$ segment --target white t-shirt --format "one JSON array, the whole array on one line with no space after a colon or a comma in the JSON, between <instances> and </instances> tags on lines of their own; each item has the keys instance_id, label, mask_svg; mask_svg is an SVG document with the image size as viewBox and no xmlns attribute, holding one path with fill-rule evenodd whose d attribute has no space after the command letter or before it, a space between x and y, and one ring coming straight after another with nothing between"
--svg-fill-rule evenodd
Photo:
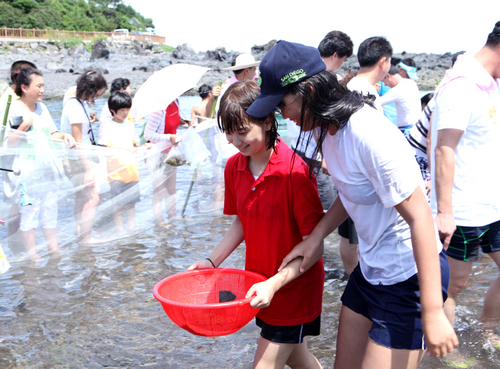
<instances>
[{"instance_id":1,"label":"white t-shirt","mask_svg":"<svg viewBox=\"0 0 500 369\"><path fill-rule=\"evenodd\" d=\"M383 110L380 101L380 97L376 90L374 86L369 83L365 78L355 77L347 84L347 88L352 91L356 91L361 92L364 96L369 94L375 96L375 101L374 103L377 110L383 113Z\"/></svg>"},{"instance_id":2,"label":"white t-shirt","mask_svg":"<svg viewBox=\"0 0 500 369\"><path fill-rule=\"evenodd\" d=\"M58 131L46 106L40 102L36 102L36 110L31 115L33 122L32 128L26 132L24 137L17 146L17 148L34 150L32 152L21 152L21 154L17 155L19 168L21 172L20 180L24 183L28 191L29 195L35 198L39 198L48 191L53 191L57 189L57 182L61 177L62 172L61 157L54 153L55 148L51 140L51 135ZM11 106L9 113L9 118L15 116L25 116L29 114L26 110L22 108L20 102L16 101ZM16 131L12 130L8 130L6 134L6 139L12 133Z\"/></svg>"},{"instance_id":3,"label":"white t-shirt","mask_svg":"<svg viewBox=\"0 0 500 369\"><path fill-rule=\"evenodd\" d=\"M423 183L418 165L415 160L413 152L402 134L384 115L366 105L352 116L346 126L334 135L327 134L322 147L327 167L345 208L356 225L359 241L359 258L361 270L368 282L374 285L379 284L390 285L407 280L417 272L412 248L410 227L394 207L407 198L419 187L423 190ZM442 248L436 233L439 252Z\"/></svg>"},{"instance_id":4,"label":"white t-shirt","mask_svg":"<svg viewBox=\"0 0 500 369\"><path fill-rule=\"evenodd\" d=\"M395 103L397 123L398 127L404 127L415 124L419 119L421 112L421 105L419 89L416 83L410 79L402 79L396 86L392 88L384 95L380 99L381 106L391 103Z\"/></svg>"},{"instance_id":5,"label":"white t-shirt","mask_svg":"<svg viewBox=\"0 0 500 369\"><path fill-rule=\"evenodd\" d=\"M90 123L89 125L90 110L87 103L82 100L82 104L78 99L74 98L69 98L65 104L63 108L61 119L61 129L62 133L67 133L73 136L72 129L72 124L82 124L82 144L91 145L90 136ZM96 141L98 136L95 136Z\"/></svg>"},{"instance_id":6,"label":"white t-shirt","mask_svg":"<svg viewBox=\"0 0 500 369\"><path fill-rule=\"evenodd\" d=\"M448 83L438 90L431 129L432 151L431 159L432 181L432 188L435 188L435 149L439 130L448 129L456 129L464 132L455 151L455 173L452 193L454 217L457 225L464 226L483 226L500 220L500 174L497 163L500 156L500 95L499 80L494 80L475 58L465 54L456 62L454 72L464 70L465 78L457 78ZM437 215L436 192L431 191L431 206L434 215ZM483 86L488 86L492 89L488 92Z\"/></svg>"},{"instance_id":7,"label":"white t-shirt","mask_svg":"<svg viewBox=\"0 0 500 369\"><path fill-rule=\"evenodd\" d=\"M133 123L126 120L122 123L120 123L110 120L103 127L101 138L99 142L102 145L109 146L115 148L122 148L126 149L133 148L135 143L139 143L139 138L137 132Z\"/></svg>"}]
</instances>

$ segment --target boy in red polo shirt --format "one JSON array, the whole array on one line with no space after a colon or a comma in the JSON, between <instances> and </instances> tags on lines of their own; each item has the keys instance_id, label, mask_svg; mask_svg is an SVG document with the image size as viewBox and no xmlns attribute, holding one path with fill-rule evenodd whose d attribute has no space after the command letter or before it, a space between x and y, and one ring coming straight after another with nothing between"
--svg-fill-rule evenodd
<instances>
[{"instance_id":1,"label":"boy in red polo shirt","mask_svg":"<svg viewBox=\"0 0 500 369\"><path fill-rule=\"evenodd\" d=\"M189 269L218 267L244 239L246 246L246 269L265 275L269 280L252 286L247 293L248 297L255 295L250 305L260 309L256 319L257 325L262 328L261 336L254 360L254 368L281 367L287 365L295 367L321 368L320 363L309 351L303 337L309 335L319 335L324 277L322 258L308 270L301 273L299 269L301 258L294 260L278 273L278 268L286 254L307 236L323 216L322 206L319 199L316 180L305 163L277 137L277 123L274 112L263 118L254 118L247 115L246 110L259 95L261 89L255 81L234 83L226 92L221 101L218 120L219 128L226 133L227 138L240 152L229 159L225 168L225 193L224 214L236 216L228 231L209 258L194 263Z\"/></svg>"}]
</instances>

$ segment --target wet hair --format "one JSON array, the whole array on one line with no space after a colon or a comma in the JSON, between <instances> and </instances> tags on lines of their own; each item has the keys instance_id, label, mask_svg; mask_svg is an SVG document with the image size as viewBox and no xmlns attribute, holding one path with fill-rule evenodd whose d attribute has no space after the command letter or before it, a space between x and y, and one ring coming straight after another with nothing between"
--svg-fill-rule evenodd
<instances>
[{"instance_id":1,"label":"wet hair","mask_svg":"<svg viewBox=\"0 0 500 369\"><path fill-rule=\"evenodd\" d=\"M130 87L130 80L126 78L117 78L112 81L110 90L110 94L114 93L116 91L125 90L129 85Z\"/></svg>"},{"instance_id":2,"label":"wet hair","mask_svg":"<svg viewBox=\"0 0 500 369\"><path fill-rule=\"evenodd\" d=\"M199 88L198 90L199 96L203 99L207 98L210 93L212 89L208 84L202 84Z\"/></svg>"},{"instance_id":3,"label":"wet hair","mask_svg":"<svg viewBox=\"0 0 500 369\"><path fill-rule=\"evenodd\" d=\"M351 91L338 80L335 73L326 69L298 83L292 84L289 88L287 94L296 95L300 95L302 98L301 121L303 126L307 112L309 120L308 125L320 128L319 137L317 137L317 145L311 157L315 157L321 150L323 142L328 132L328 128L334 128L338 130L344 128L351 116L366 104L374 108L375 95L363 95L356 91ZM308 146L312 135L310 134L305 146ZM302 130L297 140L301 141Z\"/></svg>"},{"instance_id":4,"label":"wet hair","mask_svg":"<svg viewBox=\"0 0 500 369\"><path fill-rule=\"evenodd\" d=\"M416 68L417 66L413 59L411 58L406 58L401 60L401 63L405 64L407 66L414 67Z\"/></svg>"},{"instance_id":5,"label":"wet hair","mask_svg":"<svg viewBox=\"0 0 500 369\"><path fill-rule=\"evenodd\" d=\"M17 84L17 78L21 70L29 68L33 68L37 69L35 64L28 61L22 60L18 60L11 65L10 73L11 79L12 84L15 85Z\"/></svg>"},{"instance_id":6,"label":"wet hair","mask_svg":"<svg viewBox=\"0 0 500 369\"><path fill-rule=\"evenodd\" d=\"M112 93L108 99L108 106L113 116L114 116L113 110L115 112L116 112L121 109L130 109L132 105L132 99L128 93L124 91L116 91Z\"/></svg>"},{"instance_id":7,"label":"wet hair","mask_svg":"<svg viewBox=\"0 0 500 369\"><path fill-rule=\"evenodd\" d=\"M423 111L426 106L427 106L430 100L434 97L434 93L429 93L421 97L421 105Z\"/></svg>"},{"instance_id":8,"label":"wet hair","mask_svg":"<svg viewBox=\"0 0 500 369\"><path fill-rule=\"evenodd\" d=\"M493 48L499 45L500 45L500 21L497 21L495 25L493 31L488 35L487 40L485 47L486 46Z\"/></svg>"},{"instance_id":9,"label":"wet hair","mask_svg":"<svg viewBox=\"0 0 500 369\"><path fill-rule=\"evenodd\" d=\"M20 71L20 73L18 73L17 78L15 85L15 94L21 97L22 97L24 93L22 90L21 86L24 85L28 86L31 84L34 75L41 76L42 78L43 74L43 73L37 69L33 68L25 68Z\"/></svg>"},{"instance_id":10,"label":"wet hair","mask_svg":"<svg viewBox=\"0 0 500 369\"><path fill-rule=\"evenodd\" d=\"M88 100L98 93L97 92L103 88L106 89L108 88L107 82L100 72L96 71L88 71L83 74L77 79L77 84L76 97L81 100Z\"/></svg>"},{"instance_id":11,"label":"wet hair","mask_svg":"<svg viewBox=\"0 0 500 369\"><path fill-rule=\"evenodd\" d=\"M455 63L457 60L458 56L459 56L465 53L465 51L460 51L458 52L457 52L452 55L451 66L453 67Z\"/></svg>"},{"instance_id":12,"label":"wet hair","mask_svg":"<svg viewBox=\"0 0 500 369\"><path fill-rule=\"evenodd\" d=\"M344 56L349 57L353 54L353 45L352 41L348 35L340 31L330 31L324 38L320 43L318 47L321 57L329 57L336 53L340 59L344 57Z\"/></svg>"},{"instance_id":13,"label":"wet hair","mask_svg":"<svg viewBox=\"0 0 500 369\"><path fill-rule=\"evenodd\" d=\"M392 47L388 40L383 37L372 37L363 41L359 46L357 55L358 61L361 67L370 67L376 65L382 57L392 57L393 51Z\"/></svg>"},{"instance_id":14,"label":"wet hair","mask_svg":"<svg viewBox=\"0 0 500 369\"><path fill-rule=\"evenodd\" d=\"M263 126L267 122L271 122L271 127L267 134L268 139L266 148L274 150L276 142L279 138L278 131L278 125L274 111L262 118L257 118L249 116L246 111L257 98L260 93L260 87L256 81L243 81L232 84L225 92L221 99L217 120L220 131L226 133L242 131L246 130L249 123L256 124Z\"/></svg>"},{"instance_id":15,"label":"wet hair","mask_svg":"<svg viewBox=\"0 0 500 369\"><path fill-rule=\"evenodd\" d=\"M389 68L388 74L392 75L399 74L399 68L393 65L391 65L390 70Z\"/></svg>"}]
</instances>

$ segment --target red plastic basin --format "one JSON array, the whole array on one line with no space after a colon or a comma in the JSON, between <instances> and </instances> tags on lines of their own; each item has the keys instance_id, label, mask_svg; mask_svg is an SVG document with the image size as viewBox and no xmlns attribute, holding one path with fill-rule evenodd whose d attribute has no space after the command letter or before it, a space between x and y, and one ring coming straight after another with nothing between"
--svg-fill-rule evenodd
<instances>
[{"instance_id":1,"label":"red plastic basin","mask_svg":"<svg viewBox=\"0 0 500 369\"><path fill-rule=\"evenodd\" d=\"M236 332L252 320L259 310L251 307L250 302L253 297L245 299L245 295L252 285L267 280L264 276L254 272L236 269L224 268L209 268L183 272L166 278L155 285L153 292L154 297L161 303L164 310L171 320L180 327L194 334L204 336L221 336ZM219 302L220 291L229 291L236 296L236 300L229 302Z\"/></svg>"}]
</instances>

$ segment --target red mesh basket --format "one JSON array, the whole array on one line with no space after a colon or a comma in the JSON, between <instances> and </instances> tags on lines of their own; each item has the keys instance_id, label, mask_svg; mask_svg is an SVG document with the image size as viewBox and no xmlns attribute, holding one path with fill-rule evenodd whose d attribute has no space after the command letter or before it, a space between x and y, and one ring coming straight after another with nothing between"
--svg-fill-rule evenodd
<instances>
[{"instance_id":1,"label":"red mesh basket","mask_svg":"<svg viewBox=\"0 0 500 369\"><path fill-rule=\"evenodd\" d=\"M251 307L250 302L253 297L245 299L245 295L252 285L266 280L267 278L257 273L238 269L220 268L209 268L183 272L166 278L156 284L153 291L154 297L161 303L164 310L171 320L180 327L194 334L204 336L221 336L236 332L252 320L259 310ZM220 298L229 296L235 300L228 302L219 302Z\"/></svg>"}]
</instances>

